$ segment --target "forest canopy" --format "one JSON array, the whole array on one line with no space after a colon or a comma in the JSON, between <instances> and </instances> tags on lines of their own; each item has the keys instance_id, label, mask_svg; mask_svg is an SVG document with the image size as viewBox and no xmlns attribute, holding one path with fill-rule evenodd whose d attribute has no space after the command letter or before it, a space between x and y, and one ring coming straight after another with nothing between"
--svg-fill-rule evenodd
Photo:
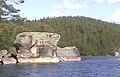
<instances>
[{"instance_id":1,"label":"forest canopy","mask_svg":"<svg viewBox=\"0 0 120 77\"><path fill-rule=\"evenodd\" d=\"M61 37L60 41L58 45L59 47L72 46L76 46L79 50L81 55L93 56L104 55L113 55L115 50L118 48L120 48L120 26L119 24L111 23L99 20L98 20L91 18L80 16L61 16L63 17L49 18L45 18L38 20L34 20L32 21L28 20L20 22L14 21L4 21L0 23L0 50L4 49L8 49L13 45L15 38L16 35L22 32L31 32L29 31L36 32L53 32L57 33L61 35Z\"/></svg>"}]
</instances>

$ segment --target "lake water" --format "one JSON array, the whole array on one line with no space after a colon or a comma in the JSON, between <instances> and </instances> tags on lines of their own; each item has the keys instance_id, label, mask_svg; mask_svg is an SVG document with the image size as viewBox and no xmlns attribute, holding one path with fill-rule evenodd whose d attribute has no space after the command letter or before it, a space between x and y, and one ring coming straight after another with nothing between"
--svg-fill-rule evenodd
<instances>
[{"instance_id":1,"label":"lake water","mask_svg":"<svg viewBox=\"0 0 120 77\"><path fill-rule=\"evenodd\" d=\"M86 58L79 62L64 62L53 64L43 64L45 65L37 64L18 64L4 65L0 65L0 77L120 77L120 57L90 57Z\"/></svg>"}]
</instances>

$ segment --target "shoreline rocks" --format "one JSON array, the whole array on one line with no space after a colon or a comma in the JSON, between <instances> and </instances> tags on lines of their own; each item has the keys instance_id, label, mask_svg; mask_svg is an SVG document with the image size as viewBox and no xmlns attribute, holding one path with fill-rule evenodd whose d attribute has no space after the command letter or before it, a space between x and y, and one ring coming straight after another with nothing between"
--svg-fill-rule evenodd
<instances>
[{"instance_id":1,"label":"shoreline rocks","mask_svg":"<svg viewBox=\"0 0 120 77\"><path fill-rule=\"evenodd\" d=\"M57 57L53 58L49 57L41 58L43 57L39 58L20 58L17 60L21 63L58 63L59 61L59 60Z\"/></svg>"},{"instance_id":2,"label":"shoreline rocks","mask_svg":"<svg viewBox=\"0 0 120 77\"><path fill-rule=\"evenodd\" d=\"M80 56L79 51L75 46L61 48L57 46L58 43L60 39L60 35L56 33L40 32L23 32L19 34L16 37L16 39L14 43L13 42L13 46L16 48L12 48L11 52L12 51L16 50L15 51L14 53L11 53L8 55L7 51L3 50L4 51L1 51L0 63L3 64L7 64L24 63L53 63L62 62L66 61L64 62L73 61L79 61L82 59L78 56Z\"/></svg>"},{"instance_id":3,"label":"shoreline rocks","mask_svg":"<svg viewBox=\"0 0 120 77\"><path fill-rule=\"evenodd\" d=\"M18 58L19 63L52 63L65 62L72 62L81 61L81 58L79 57L43 57L45 58L39 57L41 58ZM16 59L12 58L0 58L0 64L16 64L17 63Z\"/></svg>"},{"instance_id":4,"label":"shoreline rocks","mask_svg":"<svg viewBox=\"0 0 120 77\"><path fill-rule=\"evenodd\" d=\"M66 47L62 48L58 47L57 50L57 55L61 57L72 57L70 58L75 57L79 57L80 56L79 51L75 46L69 46L71 47Z\"/></svg>"},{"instance_id":5,"label":"shoreline rocks","mask_svg":"<svg viewBox=\"0 0 120 77\"><path fill-rule=\"evenodd\" d=\"M1 58L0 61L1 64L16 64L16 59L12 58Z\"/></svg>"}]
</instances>

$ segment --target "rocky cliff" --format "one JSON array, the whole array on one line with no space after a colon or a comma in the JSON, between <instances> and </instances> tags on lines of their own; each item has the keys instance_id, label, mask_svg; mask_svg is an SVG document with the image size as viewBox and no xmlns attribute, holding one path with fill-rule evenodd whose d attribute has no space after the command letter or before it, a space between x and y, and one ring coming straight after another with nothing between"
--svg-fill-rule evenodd
<instances>
[{"instance_id":1,"label":"rocky cliff","mask_svg":"<svg viewBox=\"0 0 120 77\"><path fill-rule=\"evenodd\" d=\"M25 32L21 33L16 36L16 41L15 39L14 45L19 53L18 54L19 57L33 57L48 56L54 56L54 51L56 50L58 41L59 41L60 37L60 35L56 33L41 32Z\"/></svg>"}]
</instances>

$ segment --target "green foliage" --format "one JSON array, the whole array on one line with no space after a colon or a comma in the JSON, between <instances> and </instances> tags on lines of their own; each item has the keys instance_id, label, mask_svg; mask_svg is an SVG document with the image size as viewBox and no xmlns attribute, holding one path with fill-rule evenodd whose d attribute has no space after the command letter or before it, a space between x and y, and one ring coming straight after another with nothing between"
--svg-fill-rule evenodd
<instances>
[{"instance_id":1,"label":"green foliage","mask_svg":"<svg viewBox=\"0 0 120 77\"><path fill-rule=\"evenodd\" d=\"M3 20L10 18L8 19L12 18L10 17L16 18L16 16L20 16L15 14L17 13L21 10L19 10L15 8L14 8L12 4L9 4L9 1L14 1L12 2L16 4L23 3L24 3L24 0L18 0L18 2L15 1L17 0L0 0L0 21Z\"/></svg>"},{"instance_id":2,"label":"green foliage","mask_svg":"<svg viewBox=\"0 0 120 77\"><path fill-rule=\"evenodd\" d=\"M98 20L90 18L75 16L77 17L73 17L71 16L67 17L63 16L65 17L49 18L39 20L31 21L27 20L21 23L22 22L12 22L14 21L4 22L0 23L0 49L9 49L9 47L11 47L14 42L15 38L16 35L20 33L25 31L26 32L31 32L29 31L38 32L54 32L60 34L61 36L60 42L57 44L61 47L70 46L76 46L79 50L81 55L93 56L104 55L112 55L115 53L113 52L116 48L120 48L120 25L118 24L116 24L105 22Z\"/></svg>"}]
</instances>

